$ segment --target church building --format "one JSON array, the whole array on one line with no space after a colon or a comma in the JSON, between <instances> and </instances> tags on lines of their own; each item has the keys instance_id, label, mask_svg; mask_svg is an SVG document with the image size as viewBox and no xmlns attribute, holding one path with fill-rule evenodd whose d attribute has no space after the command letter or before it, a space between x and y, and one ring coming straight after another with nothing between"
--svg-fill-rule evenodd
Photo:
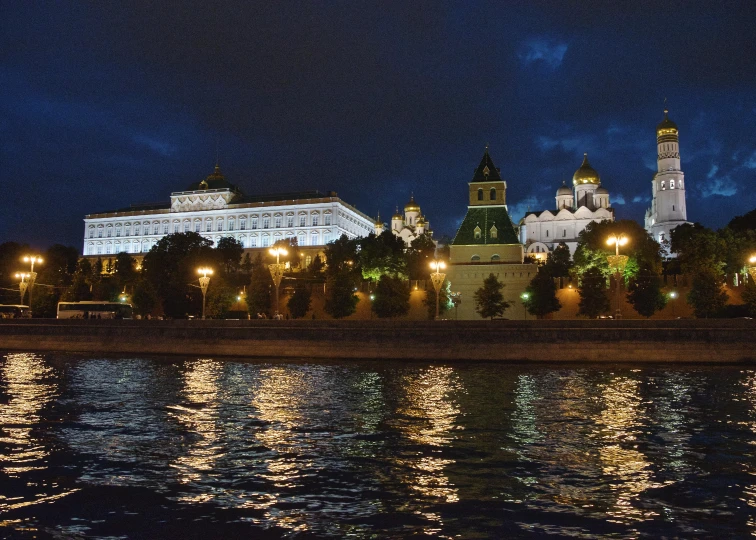
<instances>
[{"instance_id":1,"label":"church building","mask_svg":"<svg viewBox=\"0 0 756 540\"><path fill-rule=\"evenodd\" d=\"M451 284L452 291L461 293L461 303L458 309L458 318L463 319L480 319L480 315L475 311L474 293L482 286L485 279L492 273L505 285L503 291L504 299L511 302L511 307L504 313L504 318L525 319L525 309L519 297L539 270L536 264L523 264L524 252L508 213L506 202L507 183L501 178L500 169L496 168L487 149L468 186L468 201L467 212L450 246L450 257L447 278Z\"/></svg>"},{"instance_id":2,"label":"church building","mask_svg":"<svg viewBox=\"0 0 756 540\"><path fill-rule=\"evenodd\" d=\"M398 206L391 220L391 230L394 235L400 237L408 248L414 240L426 233L432 234L429 223L421 213L420 206L414 201L414 194L412 194L409 201L404 207L404 216L399 213ZM385 229L379 215L375 225L376 235L383 233Z\"/></svg>"},{"instance_id":3,"label":"church building","mask_svg":"<svg viewBox=\"0 0 756 540\"><path fill-rule=\"evenodd\" d=\"M668 111L664 110L664 120L656 127L657 143L657 171L652 181L652 203L645 215L645 228L657 242L662 243L669 240L671 230L680 225L687 223L687 215L684 176L681 167L678 130L677 125L668 118Z\"/></svg>"},{"instance_id":4,"label":"church building","mask_svg":"<svg viewBox=\"0 0 756 540\"><path fill-rule=\"evenodd\" d=\"M563 241L568 247L572 256L576 250L580 233L592 222L599 222L605 220L614 221L614 209L610 206L609 191L601 185L600 176L591 166L586 152L582 163L573 176L573 188L563 185L556 192L556 209L537 212L527 212L520 222L520 241L526 248L527 254L545 260L548 253L552 251Z\"/></svg>"},{"instance_id":5,"label":"church building","mask_svg":"<svg viewBox=\"0 0 756 540\"><path fill-rule=\"evenodd\" d=\"M303 254L305 267L323 249L324 245L344 235L350 238L364 237L375 231L373 220L339 198L335 192L310 191L259 196L246 196L239 187L227 181L217 164L214 172L201 181L193 183L186 190L170 193L170 204L134 205L122 209L85 215L83 251L84 256L98 257L126 252L139 259L165 235L193 231L216 243L223 237L231 237L240 242L247 252L265 251L277 241L296 239Z\"/></svg>"}]
</instances>

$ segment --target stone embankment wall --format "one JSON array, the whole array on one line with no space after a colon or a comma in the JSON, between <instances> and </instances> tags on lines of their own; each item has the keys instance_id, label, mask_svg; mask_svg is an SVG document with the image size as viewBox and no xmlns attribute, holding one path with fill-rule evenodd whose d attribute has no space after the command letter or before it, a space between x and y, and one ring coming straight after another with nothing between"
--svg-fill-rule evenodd
<instances>
[{"instance_id":1,"label":"stone embankment wall","mask_svg":"<svg viewBox=\"0 0 756 540\"><path fill-rule=\"evenodd\" d=\"M51 351L99 354L182 355L198 357L223 357L279 359L392 359L452 362L457 361L600 362L695 362L714 363L756 361L753 342L756 326L754 320L595 321L419 321L409 325L401 321L257 321L122 321L22 320L0 322L0 351Z\"/></svg>"}]
</instances>

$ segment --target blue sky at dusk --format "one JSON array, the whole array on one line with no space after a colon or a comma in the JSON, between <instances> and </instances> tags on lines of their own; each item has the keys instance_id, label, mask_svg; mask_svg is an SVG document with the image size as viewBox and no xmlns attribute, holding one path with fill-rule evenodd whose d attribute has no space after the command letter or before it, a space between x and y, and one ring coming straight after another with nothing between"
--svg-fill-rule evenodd
<instances>
[{"instance_id":1,"label":"blue sky at dusk","mask_svg":"<svg viewBox=\"0 0 756 540\"><path fill-rule=\"evenodd\" d=\"M248 194L330 189L367 214L388 217L414 193L437 236L453 235L466 210L466 188L488 142L492 157L508 184L507 201L515 222L527 210L553 208L556 188L573 177L585 151L609 192L618 218L643 219L656 166L655 125L662 120L665 96L670 117L678 124L689 219L716 228L756 207L756 2L583 2L399 3L325 2L151 2L52 3L4 2L0 36L0 172L6 188L0 203L0 241L14 240L42 247L59 242L81 248L84 215L146 202L168 202L169 192L182 190L212 172L217 148L222 172Z\"/></svg>"}]
</instances>

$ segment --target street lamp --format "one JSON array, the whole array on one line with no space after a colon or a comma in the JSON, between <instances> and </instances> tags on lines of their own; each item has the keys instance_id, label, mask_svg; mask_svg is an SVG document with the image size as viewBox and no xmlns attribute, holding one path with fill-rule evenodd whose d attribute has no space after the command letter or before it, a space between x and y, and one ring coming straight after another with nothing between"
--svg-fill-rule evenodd
<instances>
[{"instance_id":1,"label":"street lamp","mask_svg":"<svg viewBox=\"0 0 756 540\"><path fill-rule=\"evenodd\" d=\"M285 263L280 263L280 255L286 256L288 253L286 249L281 247L270 248L269 253L276 256L276 263L269 265L269 269L276 288L275 313L275 319L279 319L279 287L282 280L285 267Z\"/></svg>"},{"instance_id":2,"label":"street lamp","mask_svg":"<svg viewBox=\"0 0 756 540\"><path fill-rule=\"evenodd\" d=\"M42 263L43 261L40 256L26 256L22 258L24 262L29 262L31 266L31 271L27 274L28 280L29 302L29 317L31 317L33 308L32 305L32 299L33 289L37 275L34 271L34 267L35 263Z\"/></svg>"},{"instance_id":3,"label":"street lamp","mask_svg":"<svg viewBox=\"0 0 756 540\"><path fill-rule=\"evenodd\" d=\"M678 293L675 291L671 291L667 294L671 300L672 308L672 312L673 320L675 317L675 304L676 304L675 300L678 296Z\"/></svg>"},{"instance_id":4,"label":"street lamp","mask_svg":"<svg viewBox=\"0 0 756 540\"><path fill-rule=\"evenodd\" d=\"M525 320L527 320L527 312L528 314L527 305L530 295L528 292L523 292L521 295L522 302L525 309Z\"/></svg>"},{"instance_id":5,"label":"street lamp","mask_svg":"<svg viewBox=\"0 0 756 540\"><path fill-rule=\"evenodd\" d=\"M617 308L615 314L615 319L621 319L621 296L620 292L621 286L621 275L624 270L629 258L627 255L619 255L619 246L627 244L629 240L624 233L619 235L613 234L606 242L610 245L615 244L615 255L611 255L607 256L609 266L614 269L616 273L617 301Z\"/></svg>"},{"instance_id":6,"label":"street lamp","mask_svg":"<svg viewBox=\"0 0 756 540\"><path fill-rule=\"evenodd\" d=\"M753 281L756 282L756 255L752 255L749 260L750 266L748 267L748 271Z\"/></svg>"},{"instance_id":7,"label":"street lamp","mask_svg":"<svg viewBox=\"0 0 756 540\"><path fill-rule=\"evenodd\" d=\"M20 302L23 306L23 301L25 293L29 284L24 280L30 278L30 273L15 273L15 277L21 280L19 283L20 297Z\"/></svg>"},{"instance_id":8,"label":"street lamp","mask_svg":"<svg viewBox=\"0 0 756 540\"><path fill-rule=\"evenodd\" d=\"M432 283L436 292L436 304L435 319L438 320L439 316L439 305L440 291L441 287L444 282L446 274L439 271L446 268L444 261L431 261L430 266L434 271L430 275Z\"/></svg>"},{"instance_id":9,"label":"street lamp","mask_svg":"<svg viewBox=\"0 0 756 540\"><path fill-rule=\"evenodd\" d=\"M210 280L208 276L213 274L213 269L206 267L202 267L197 270L198 274L203 274L199 279L200 286L202 293L203 297L202 312L202 320L205 320L205 315L206 295Z\"/></svg>"}]
</instances>

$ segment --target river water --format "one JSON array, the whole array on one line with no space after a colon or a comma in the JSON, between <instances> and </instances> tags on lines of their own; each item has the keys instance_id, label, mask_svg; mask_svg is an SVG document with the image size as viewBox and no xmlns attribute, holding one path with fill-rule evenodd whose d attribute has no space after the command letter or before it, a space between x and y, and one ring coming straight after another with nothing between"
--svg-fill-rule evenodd
<instances>
[{"instance_id":1,"label":"river water","mask_svg":"<svg viewBox=\"0 0 756 540\"><path fill-rule=\"evenodd\" d=\"M756 533L756 370L744 367L527 365L366 362L240 362L197 358L115 358L0 353L0 537L23 538L423 538L527 538L748 537Z\"/></svg>"}]
</instances>

